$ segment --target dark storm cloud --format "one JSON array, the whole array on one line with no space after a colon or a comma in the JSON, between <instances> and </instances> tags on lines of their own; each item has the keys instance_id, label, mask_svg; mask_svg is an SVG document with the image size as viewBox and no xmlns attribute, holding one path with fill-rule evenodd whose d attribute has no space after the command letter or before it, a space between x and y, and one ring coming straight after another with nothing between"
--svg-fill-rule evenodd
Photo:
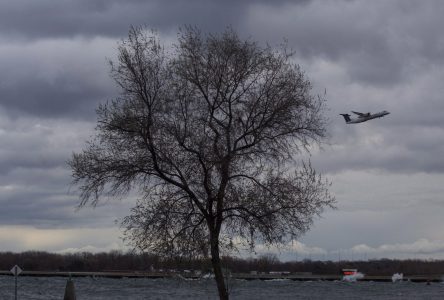
<instances>
[{"instance_id":1,"label":"dark storm cloud","mask_svg":"<svg viewBox=\"0 0 444 300\"><path fill-rule=\"evenodd\" d=\"M2 68L0 74L0 185L1 225L27 225L44 228L78 226L94 226L114 221L117 211L128 211L129 207L117 209L118 204L108 204L100 214L84 209L75 214L74 209L78 202L78 195L68 192L71 177L66 162L73 151L79 151L92 132L97 104L116 97L118 91L109 76L109 68L105 59L114 57L118 40L126 35L130 25L146 25L162 32L175 31L183 24L197 25L205 31L219 31L229 25L236 27L244 21L243 16L251 5L266 1L245 1L240 4L235 1L88 1L29 1L20 0L1 4L0 15L0 64ZM278 6L287 1L277 1Z\"/></svg>"},{"instance_id":2,"label":"dark storm cloud","mask_svg":"<svg viewBox=\"0 0 444 300\"><path fill-rule=\"evenodd\" d=\"M35 39L53 37L70 37L76 35L80 35L93 36L99 34L116 36L124 33L127 29L127 20L133 19L135 23L139 21L136 15L142 15L145 10L142 4L139 11L135 10L131 15L127 15L126 7L134 6L134 2L126 1L120 5L115 1L74 1L70 0L52 1L48 0L38 1L32 1L21 0L17 1L11 1L7 4L2 5L2 9L0 13L0 19L1 33L6 36L14 38Z\"/></svg>"},{"instance_id":3,"label":"dark storm cloud","mask_svg":"<svg viewBox=\"0 0 444 300\"><path fill-rule=\"evenodd\" d=\"M0 82L1 106L12 114L23 113L45 117L71 117L92 119L98 103L114 98L117 93L109 76L105 57L114 56L117 41L126 34L131 24L138 26L143 24L162 31L177 30L183 24L197 25L205 31L221 30L230 25L236 26L243 22L243 16L250 6L264 1L244 1L240 4L235 1L222 2L197 0L193 1L85 1L64 0L55 2L50 0L36 1L18 0L2 5L0 12L0 63L2 67ZM110 36L103 46L96 37ZM288 1L278 1L277 5L282 5Z\"/></svg>"},{"instance_id":4,"label":"dark storm cloud","mask_svg":"<svg viewBox=\"0 0 444 300\"><path fill-rule=\"evenodd\" d=\"M134 0L126 1L108 0L82 0L78 1L70 0L53 1L49 0L34 1L26 0L16 0L3 5L0 14L0 33L6 36L30 39L53 37L62 37L80 35L88 36L101 35L116 37L126 35L130 24L138 26L143 24L161 30L176 30L178 26L185 24L199 25L202 29L212 31L222 29L229 25L236 25L243 22L243 16L250 5L268 2L264 0L258 1L217 1L195 0L188 1L176 0L169 1L157 0L148 1ZM305 3L310 1L304 0L294 1L284 0L272 2L276 5L288 2L295 3Z\"/></svg>"},{"instance_id":5,"label":"dark storm cloud","mask_svg":"<svg viewBox=\"0 0 444 300\"><path fill-rule=\"evenodd\" d=\"M444 33L444 6L442 1L390 0L356 1L336 0L279 1L133 0L126 1L110 0L13 0L0 3L0 167L0 226L23 225L42 228L69 228L113 226L115 218L128 213L131 203L111 201L95 210L85 208L75 212L78 199L75 189L70 189L70 172L66 164L72 152L79 152L93 133L96 104L119 96L116 86L110 78L106 58L115 58L118 41L126 36L130 25L145 25L158 31L163 42L172 42L180 25L197 25L203 32L217 32L231 26L242 36L263 44L278 45L285 37L295 53L295 59L313 82L315 92L326 93L331 140L320 153L311 153L312 164L332 180L342 213L329 212L319 224L322 234L314 232L311 245L334 249L340 248L343 241L349 247L361 243L364 234L372 247L397 242L410 243L422 237L433 239L442 237L438 206L443 192L439 183L444 173L444 161L441 157L444 150ZM385 118L356 125L347 125L338 114L351 111L378 111L384 109L393 113ZM415 224L399 235L403 220L415 216ZM426 222L417 212L422 205L424 215L433 216ZM353 221L359 224L351 230Z\"/></svg>"},{"instance_id":6,"label":"dark storm cloud","mask_svg":"<svg viewBox=\"0 0 444 300\"><path fill-rule=\"evenodd\" d=\"M63 39L22 42L0 43L0 63L2 67L0 74L0 107L8 111L9 115L16 115L25 114L42 117L62 118L66 117L86 119L93 119L95 109L99 103L107 100L115 96L117 90L108 75L109 67L106 62L106 57L112 57L116 41L97 38L91 39L83 39L79 38L73 40Z\"/></svg>"},{"instance_id":7,"label":"dark storm cloud","mask_svg":"<svg viewBox=\"0 0 444 300\"><path fill-rule=\"evenodd\" d=\"M86 78L79 78L75 76L64 75L60 75L52 81L45 80L41 78L29 77L24 77L10 85L2 88L2 100L1 105L13 113L19 114L23 113L45 117L53 117L60 118L74 115L80 118L87 118L91 119L95 116L94 109L100 101L106 100L108 94Z\"/></svg>"}]
</instances>

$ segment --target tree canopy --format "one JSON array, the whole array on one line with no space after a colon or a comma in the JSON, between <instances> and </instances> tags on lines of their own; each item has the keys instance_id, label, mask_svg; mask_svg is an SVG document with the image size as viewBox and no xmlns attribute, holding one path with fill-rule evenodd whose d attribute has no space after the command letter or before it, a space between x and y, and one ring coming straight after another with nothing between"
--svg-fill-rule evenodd
<instances>
[{"instance_id":1,"label":"tree canopy","mask_svg":"<svg viewBox=\"0 0 444 300\"><path fill-rule=\"evenodd\" d=\"M74 180L81 190L81 204L96 203L103 194L114 196L125 194L134 189L139 190L140 199L123 223L128 241L139 249L161 255L211 256L221 299L228 299L220 265L220 251L230 251L244 245L254 248L255 243L279 244L298 237L309 229L314 217L335 201L328 191L329 184L314 170L309 162L301 162L299 158L312 144L321 142L326 137L325 99L311 95L311 84L285 47L277 49L248 40L242 40L231 28L220 34L202 34L197 28L187 27L179 32L177 45L171 50L165 50L157 36L139 28L132 28L127 39L119 44L117 61L111 63L111 74L123 93L116 99L100 106L97 111L98 121L96 136L81 153L73 154L70 164Z\"/></svg>"}]
</instances>

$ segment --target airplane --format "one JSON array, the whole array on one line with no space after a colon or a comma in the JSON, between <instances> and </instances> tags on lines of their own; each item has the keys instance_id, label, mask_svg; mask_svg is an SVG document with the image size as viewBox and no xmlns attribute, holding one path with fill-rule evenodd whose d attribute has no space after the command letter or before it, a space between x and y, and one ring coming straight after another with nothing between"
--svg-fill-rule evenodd
<instances>
[{"instance_id":1,"label":"airplane","mask_svg":"<svg viewBox=\"0 0 444 300\"><path fill-rule=\"evenodd\" d=\"M359 117L352 119L349 114L339 114L342 115L344 117L346 124L352 124L361 123L372 119L384 117L386 115L390 114L390 112L384 110L384 111L373 114L369 113L363 113L352 111L355 114Z\"/></svg>"}]
</instances>

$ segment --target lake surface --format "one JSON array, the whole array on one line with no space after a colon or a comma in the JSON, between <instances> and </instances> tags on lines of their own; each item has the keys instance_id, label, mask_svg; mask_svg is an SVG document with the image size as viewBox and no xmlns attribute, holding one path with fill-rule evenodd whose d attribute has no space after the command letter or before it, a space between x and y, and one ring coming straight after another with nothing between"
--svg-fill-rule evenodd
<instances>
[{"instance_id":1,"label":"lake surface","mask_svg":"<svg viewBox=\"0 0 444 300\"><path fill-rule=\"evenodd\" d=\"M444 283L433 283L429 286L424 283L402 282L395 283L385 282L366 282L318 281L308 282L284 280L275 280L265 281L255 280L251 281L233 280L230 283L230 293L231 299L255 299L364 299L444 299ZM84 277L73 279L76 288L77 300L158 299L217 299L216 287L213 279L188 280L180 279L149 279L139 278L135 279L125 278L121 279ZM59 300L63 298L67 278L57 277L18 277L18 300ZM14 278L10 276L0 276L0 299L14 299Z\"/></svg>"}]
</instances>

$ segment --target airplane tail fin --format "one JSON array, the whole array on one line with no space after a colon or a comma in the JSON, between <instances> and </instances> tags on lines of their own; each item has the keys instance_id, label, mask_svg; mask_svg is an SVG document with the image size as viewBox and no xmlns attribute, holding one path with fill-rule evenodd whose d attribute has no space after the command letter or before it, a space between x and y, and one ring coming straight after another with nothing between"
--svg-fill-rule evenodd
<instances>
[{"instance_id":1,"label":"airplane tail fin","mask_svg":"<svg viewBox=\"0 0 444 300\"><path fill-rule=\"evenodd\" d=\"M343 116L346 122L346 123L351 121L350 116L349 114L339 114Z\"/></svg>"}]
</instances>

